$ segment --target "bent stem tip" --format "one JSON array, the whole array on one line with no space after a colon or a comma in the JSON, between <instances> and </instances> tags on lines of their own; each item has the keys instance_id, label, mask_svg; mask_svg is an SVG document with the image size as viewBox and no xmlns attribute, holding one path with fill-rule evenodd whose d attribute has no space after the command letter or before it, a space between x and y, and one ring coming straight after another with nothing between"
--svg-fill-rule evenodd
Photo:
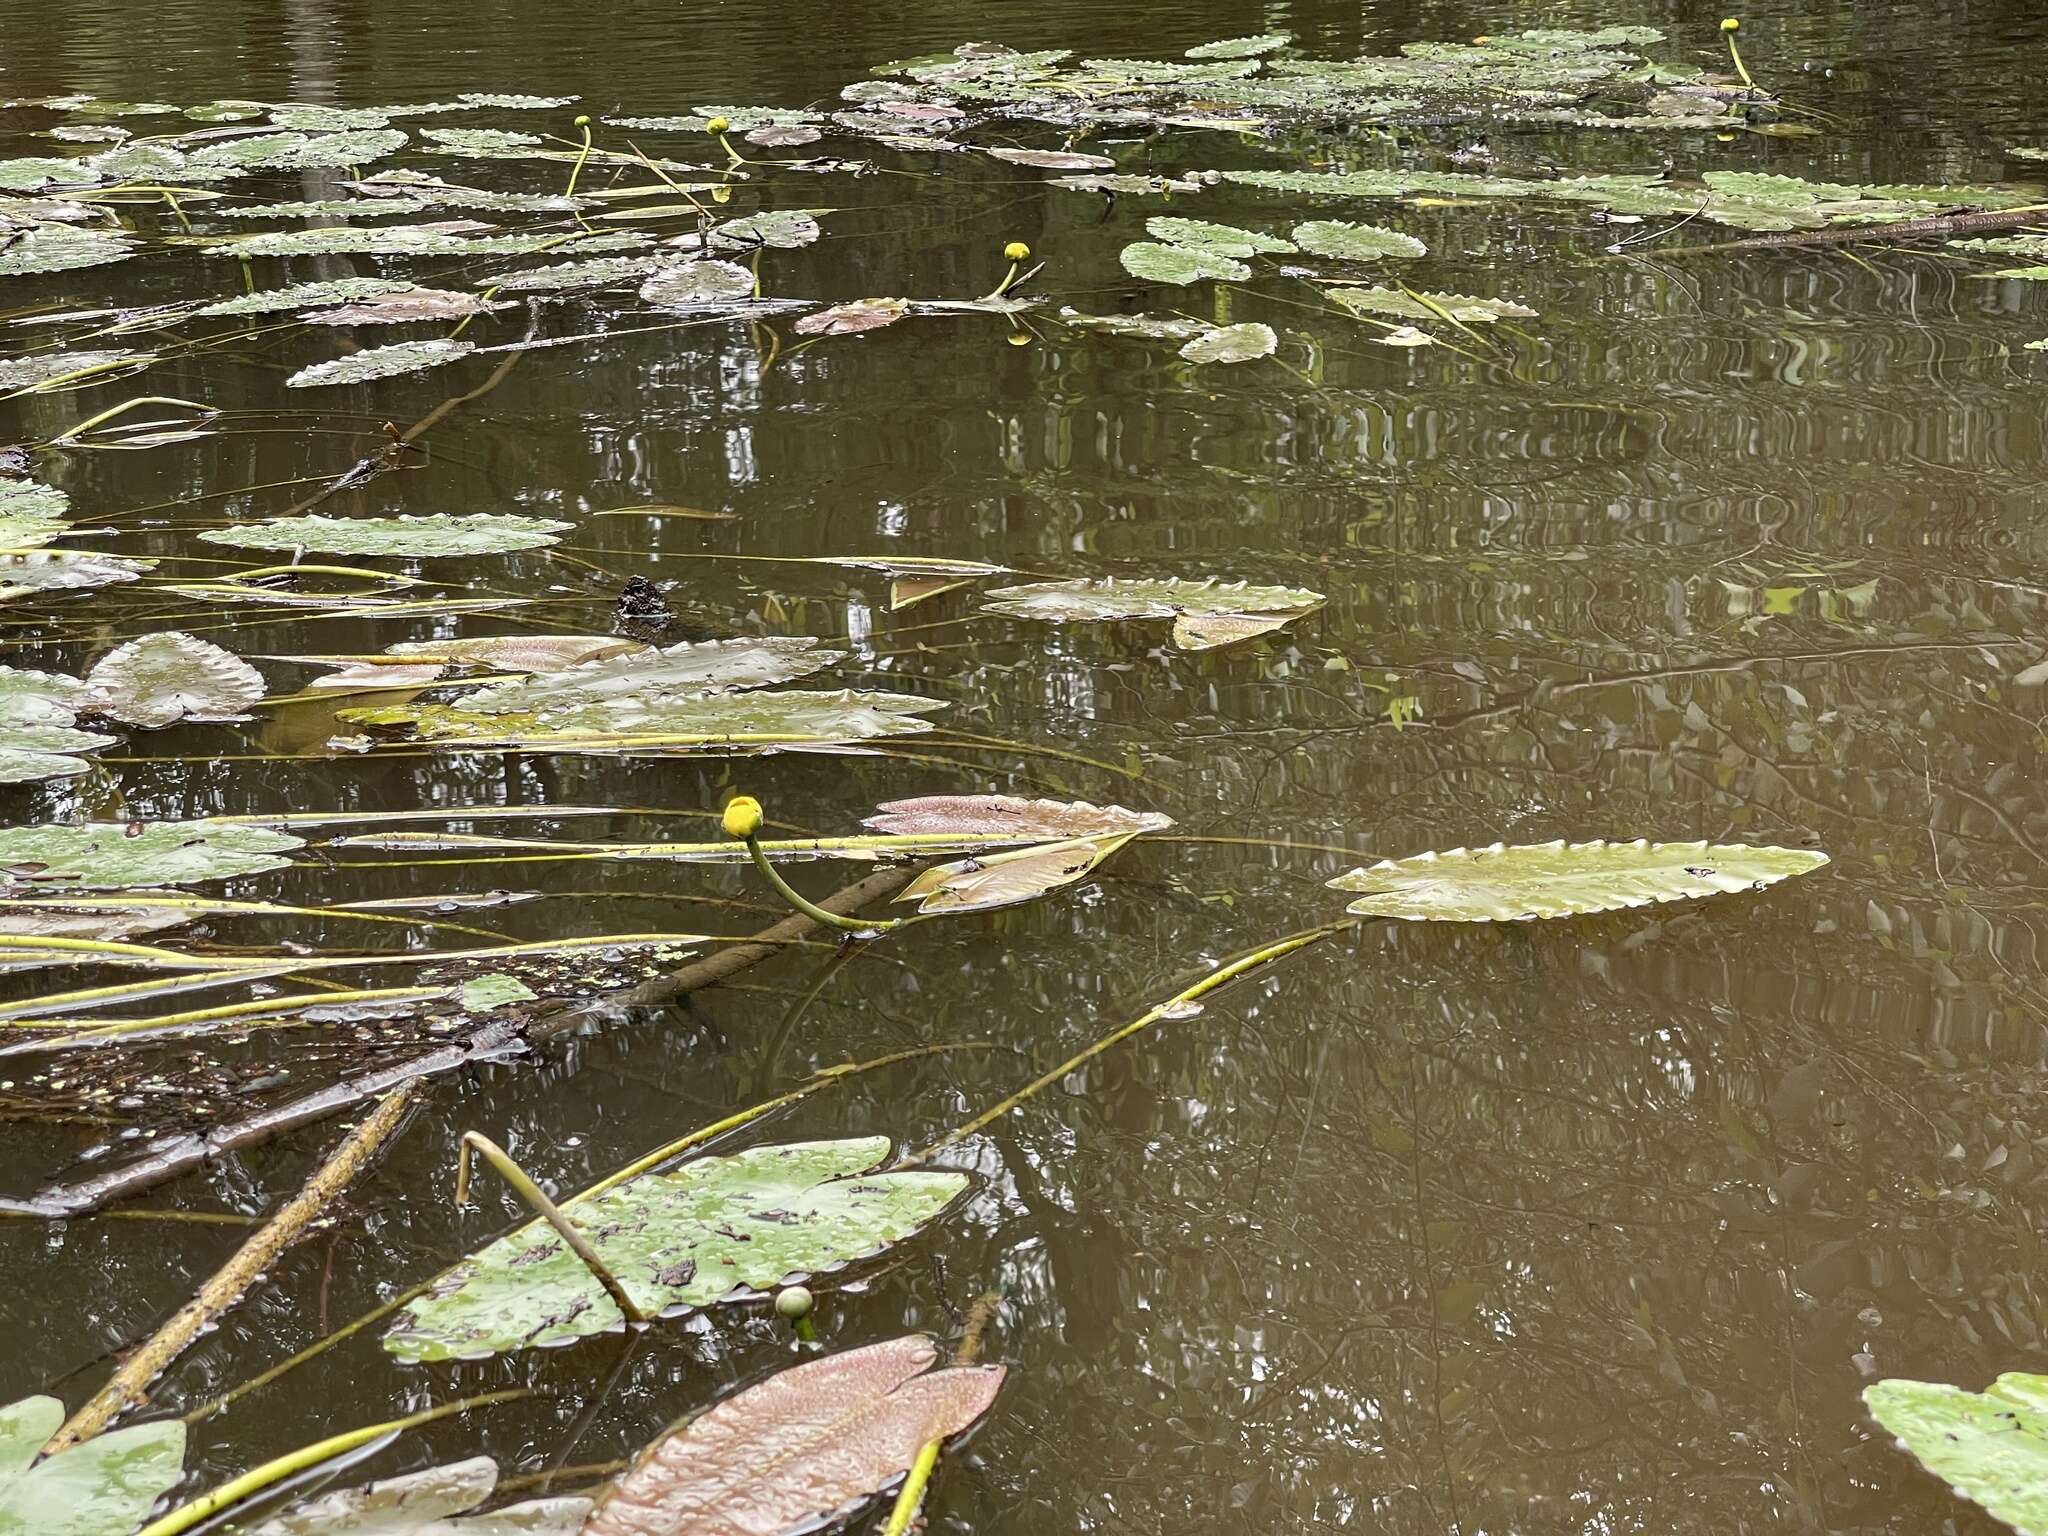
<instances>
[{"instance_id":1,"label":"bent stem tip","mask_svg":"<svg viewBox=\"0 0 2048 1536\"><path fill-rule=\"evenodd\" d=\"M860 933L885 930L900 926L909 919L860 919L841 916L813 903L792 887L775 868L762 846L759 837L764 815L760 802L750 796L737 796L727 804L722 816L722 827L728 837L744 841L751 859L763 876L794 909L814 921L843 932Z\"/></svg>"}]
</instances>

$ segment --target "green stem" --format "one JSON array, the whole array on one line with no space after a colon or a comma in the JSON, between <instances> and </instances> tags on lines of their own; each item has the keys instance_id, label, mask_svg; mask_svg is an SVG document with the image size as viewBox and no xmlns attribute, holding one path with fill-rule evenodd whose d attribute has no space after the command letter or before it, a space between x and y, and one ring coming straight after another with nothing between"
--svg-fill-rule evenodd
<instances>
[{"instance_id":1,"label":"green stem","mask_svg":"<svg viewBox=\"0 0 2048 1536\"><path fill-rule=\"evenodd\" d=\"M883 1536L904 1536L918 1513L930 1478L936 1466L941 1447L941 1441L933 1440L924 1444L911 1468L889 1517Z\"/></svg>"},{"instance_id":2,"label":"green stem","mask_svg":"<svg viewBox=\"0 0 2048 1536\"><path fill-rule=\"evenodd\" d=\"M1731 31L1724 33L1727 46L1733 65L1748 90L1754 91L1758 89L1745 66L1737 45L1735 34Z\"/></svg>"},{"instance_id":3,"label":"green stem","mask_svg":"<svg viewBox=\"0 0 2048 1536\"><path fill-rule=\"evenodd\" d=\"M178 1536L223 1510L276 1483L376 1439L476 1407L533 1396L528 1389L509 1389L466 1398L399 1419L354 1429L314 1443L263 1464L144 1526L135 1536Z\"/></svg>"},{"instance_id":4,"label":"green stem","mask_svg":"<svg viewBox=\"0 0 2048 1536\"><path fill-rule=\"evenodd\" d=\"M577 159L574 163L565 191L565 197L573 197L580 174L592 151L593 138L590 126L587 120L579 120L582 137L581 148Z\"/></svg>"},{"instance_id":5,"label":"green stem","mask_svg":"<svg viewBox=\"0 0 2048 1536\"><path fill-rule=\"evenodd\" d=\"M171 397L135 397L108 409L66 430L49 441L52 446L74 442L86 432L141 405L156 404L188 407L210 415L217 414L215 408L203 403Z\"/></svg>"},{"instance_id":6,"label":"green stem","mask_svg":"<svg viewBox=\"0 0 2048 1536\"><path fill-rule=\"evenodd\" d=\"M469 1154L474 1148L559 1235L600 1284L629 1323L641 1326L649 1321L580 1231L496 1143L476 1132L463 1133L458 1160L456 1203L466 1203L469 1183Z\"/></svg>"},{"instance_id":7,"label":"green stem","mask_svg":"<svg viewBox=\"0 0 2048 1536\"><path fill-rule=\"evenodd\" d=\"M902 925L908 919L862 919L843 917L809 901L784 880L767 856L757 834L749 834L745 840L750 857L763 875L796 910L816 922L845 932L860 933L889 930Z\"/></svg>"}]
</instances>

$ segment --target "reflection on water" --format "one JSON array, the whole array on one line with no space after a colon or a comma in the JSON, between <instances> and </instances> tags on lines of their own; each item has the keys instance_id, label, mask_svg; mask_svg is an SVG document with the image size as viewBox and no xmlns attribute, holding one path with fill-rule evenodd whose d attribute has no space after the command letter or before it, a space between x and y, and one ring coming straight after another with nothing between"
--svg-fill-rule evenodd
<instances>
[{"instance_id":1,"label":"reflection on water","mask_svg":"<svg viewBox=\"0 0 2048 1536\"><path fill-rule=\"evenodd\" d=\"M426 1275L511 1215L450 1209L453 1137L479 1126L563 1188L823 1065L942 1040L993 1042L854 1080L776 1119L776 1137L886 1133L919 1145L1216 958L1334 910L1321 882L1366 857L1481 841L1649 834L1821 845L1834 867L1762 898L1529 929L1382 928L1310 953L1090 1067L962 1152L987 1186L969 1210L818 1316L832 1343L954 1327L977 1291L1003 1286L1010 1381L989 1425L941 1478L934 1524L957 1531L1990 1529L1871 1432L1856 1395L1880 1373L1981 1381L2045 1363L2034 1108L2048 1079L2040 919L2048 852L2039 770L2044 540L2043 296L1937 247L1604 259L1581 209L1507 205L1417 213L1448 290L1511 293L1542 311L1497 361L1369 346L1276 282L1233 293L1227 317L1274 324L1293 366L1187 371L1165 349L977 318L921 322L790 353L744 325L630 334L530 357L428 435L425 461L322 508L338 514L519 511L577 522L565 557L506 556L477 589L544 596L546 626L600 632L628 575L664 580L688 634L813 633L855 651L847 676L946 700L948 729L1016 743L875 758L647 761L495 754L268 762L326 739L326 717L280 712L214 762L215 726L110 748L119 773L8 791L10 820L506 803L706 809L741 785L802 825L841 831L882 798L994 788L1168 810L1186 837L1132 847L1080 896L919 931L820 978L817 952L533 1064L444 1081L402 1153L159 1387L160 1405L194 1405ZM1559 6L1197 9L1165 18L1071 0L997 17L980 8L771 10L318 4L133 7L41 0L0 90L379 103L462 89L581 92L598 112L829 98L873 63L997 31L1011 44L1149 54L1271 25L1329 54L1557 19ZM1822 139L1603 142L1603 168L1762 168L1837 179L1996 180L2002 145L2043 140L2032 6L1803 8L1749 19L1753 65L1838 122ZM485 1449L522 1468L604 1461L787 1352L765 1315L663 1329L609 1382L608 1345L453 1370L395 1370L365 1341L197 1431L194 1463L209 1474L450 1393L526 1381L556 1395L430 1432L440 1453ZM189 556L192 528L277 513L450 394L433 376L278 409L303 338L264 334L148 376L150 391L228 407L220 436L146 451L68 454L49 471L124 552ZM821 179L827 239L776 259L786 293L983 293L1005 239L1030 241L1056 303L1137 308L1113 254L1144 215L981 162L955 174ZM1199 657L1161 651L1156 633L977 620L965 595L890 614L881 575L701 557L880 552L982 559L1049 573L1219 574L1323 590L1330 605L1271 644ZM237 1240L231 1229L108 1221L4 1228L5 1400L52 1384L73 1402ZM758 889L732 870L533 862L483 875L549 896L479 918L513 936L761 923ZM10 662L75 669L120 639L193 617L113 596L58 632L9 614ZM473 889L476 867L344 852L317 889L248 881L251 895L309 901ZM113 1134L93 1100L53 1125L4 1082L6 1187L22 1189ZM461 627L307 621L271 611L204 631L246 653L354 652ZM145 1203L256 1211L299 1178L316 1138L248 1153ZM235 1059L253 1097L351 1047L285 1032L253 1037ZM51 436L113 392L0 405L0 441ZM1150 170L1268 162L1216 133L1160 138ZM120 269L128 303L193 292L198 257ZM696 824L627 814L562 835L659 838ZM1550 163L1566 141L1530 132L1494 143L1504 169ZM736 513L731 521L590 515L649 502ZM1709 13L1671 5L1644 19L1709 42ZM585 300L562 332L634 325ZM1222 220L1259 205L1224 188L1199 213Z\"/></svg>"}]
</instances>

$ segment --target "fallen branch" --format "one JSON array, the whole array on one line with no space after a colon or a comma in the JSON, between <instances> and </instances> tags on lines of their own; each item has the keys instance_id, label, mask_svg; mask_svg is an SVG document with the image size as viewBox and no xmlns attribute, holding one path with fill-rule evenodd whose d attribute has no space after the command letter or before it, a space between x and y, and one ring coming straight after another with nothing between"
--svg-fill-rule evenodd
<instances>
[{"instance_id":1,"label":"fallen branch","mask_svg":"<svg viewBox=\"0 0 2048 1536\"><path fill-rule=\"evenodd\" d=\"M50 1455L96 1436L128 1408L142 1402L148 1388L198 1336L216 1322L339 1195L368 1164L397 1129L411 1102L411 1085L391 1092L308 1179L303 1187L208 1280L187 1303L127 1357L104 1386L72 1415L43 1449Z\"/></svg>"},{"instance_id":2,"label":"fallen branch","mask_svg":"<svg viewBox=\"0 0 2048 1536\"><path fill-rule=\"evenodd\" d=\"M793 914L743 941L729 945L670 974L591 1001L543 1011L493 1016L472 1033L408 1060L339 1080L307 1095L208 1131L167 1138L144 1158L80 1181L50 1185L27 1199L0 1197L0 1213L56 1220L79 1217L158 1186L221 1157L345 1112L355 1105L429 1076L519 1054L614 1019L622 1012L657 1007L755 965L818 930L812 919ZM910 868L881 869L819 903L827 910L846 915L889 896L912 877Z\"/></svg>"},{"instance_id":3,"label":"fallen branch","mask_svg":"<svg viewBox=\"0 0 2048 1536\"><path fill-rule=\"evenodd\" d=\"M1826 246L1867 241L1893 242L1926 238L1948 238L2048 222L2048 204L2026 208L1942 215L1878 225L1851 226L1763 235L1724 243L1675 247L1657 252L1660 258L1734 253L1770 249Z\"/></svg>"}]
</instances>

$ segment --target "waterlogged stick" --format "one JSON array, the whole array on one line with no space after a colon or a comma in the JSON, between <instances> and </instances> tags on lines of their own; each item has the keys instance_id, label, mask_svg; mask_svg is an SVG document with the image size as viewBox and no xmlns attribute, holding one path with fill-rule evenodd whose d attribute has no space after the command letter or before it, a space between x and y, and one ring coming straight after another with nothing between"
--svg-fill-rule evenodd
<instances>
[{"instance_id":1,"label":"waterlogged stick","mask_svg":"<svg viewBox=\"0 0 2048 1536\"><path fill-rule=\"evenodd\" d=\"M360 1173L399 1126L410 1103L412 1089L409 1084L388 1095L308 1180L303 1188L218 1271L203 1284L195 1296L125 1360L106 1385L61 1427L43 1451L52 1454L96 1436L124 1410L141 1401L148 1385L250 1288L255 1280Z\"/></svg>"}]
</instances>

